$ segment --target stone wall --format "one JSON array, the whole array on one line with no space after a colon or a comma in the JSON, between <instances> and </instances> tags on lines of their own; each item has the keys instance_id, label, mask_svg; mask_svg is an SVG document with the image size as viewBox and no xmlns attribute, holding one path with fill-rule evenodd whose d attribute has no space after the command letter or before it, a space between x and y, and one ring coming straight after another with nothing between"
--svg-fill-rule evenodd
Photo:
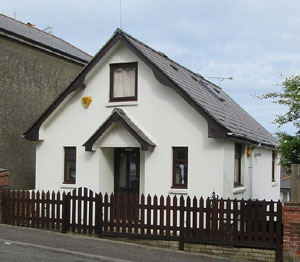
<instances>
[{"instance_id":1,"label":"stone wall","mask_svg":"<svg viewBox=\"0 0 300 262\"><path fill-rule=\"evenodd\" d=\"M1 78L0 90L0 167L10 170L10 187L14 189L33 189L35 185L35 142L26 141L21 135L26 131L41 114L67 86L77 73L82 69L83 65L46 51L44 51L21 42L8 38L4 36L0 36L0 80Z\"/></svg>"},{"instance_id":2,"label":"stone wall","mask_svg":"<svg viewBox=\"0 0 300 262\"><path fill-rule=\"evenodd\" d=\"M214 257L218 257L227 258L231 261L236 262L275 262L275 250L252 249L250 248L241 248L222 246L206 245L200 244L184 243L184 250L190 252L194 252L203 254ZM126 239L120 238L117 240L133 243L158 247L165 248L169 248L178 250L179 243L176 241L163 241L143 239Z\"/></svg>"},{"instance_id":3,"label":"stone wall","mask_svg":"<svg viewBox=\"0 0 300 262\"><path fill-rule=\"evenodd\" d=\"M296 261L300 261L300 203L285 203L285 205L283 208L283 257L284 261L289 261L293 262Z\"/></svg>"},{"instance_id":4,"label":"stone wall","mask_svg":"<svg viewBox=\"0 0 300 262\"><path fill-rule=\"evenodd\" d=\"M215 256L226 257L230 259L230 261L234 261L238 262L241 261L248 262L257 261L274 262L275 260L275 250L268 250L248 248L244 248L228 247L220 246L206 245L192 244L186 243L185 246L185 250L211 255Z\"/></svg>"}]
</instances>

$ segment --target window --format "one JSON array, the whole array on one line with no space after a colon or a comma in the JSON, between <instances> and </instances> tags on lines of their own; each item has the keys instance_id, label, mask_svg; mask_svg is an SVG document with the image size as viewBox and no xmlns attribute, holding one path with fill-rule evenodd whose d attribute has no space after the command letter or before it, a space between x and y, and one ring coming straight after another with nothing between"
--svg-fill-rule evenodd
<instances>
[{"instance_id":1,"label":"window","mask_svg":"<svg viewBox=\"0 0 300 262\"><path fill-rule=\"evenodd\" d=\"M173 188L187 188L188 172L188 148L186 147L173 147Z\"/></svg>"},{"instance_id":2,"label":"window","mask_svg":"<svg viewBox=\"0 0 300 262\"><path fill-rule=\"evenodd\" d=\"M242 154L241 153L242 149L242 145L237 143L235 143L235 149L234 166L234 187L237 187L242 185L241 176L241 158Z\"/></svg>"},{"instance_id":3,"label":"window","mask_svg":"<svg viewBox=\"0 0 300 262\"><path fill-rule=\"evenodd\" d=\"M275 182L275 169L276 159L276 155L275 151L272 151L272 182Z\"/></svg>"},{"instance_id":4,"label":"window","mask_svg":"<svg viewBox=\"0 0 300 262\"><path fill-rule=\"evenodd\" d=\"M110 102L125 101L137 101L137 62L134 63L111 64L110 65Z\"/></svg>"},{"instance_id":5,"label":"window","mask_svg":"<svg viewBox=\"0 0 300 262\"><path fill-rule=\"evenodd\" d=\"M64 183L75 184L76 180L76 147L66 147L64 148L65 152L65 156L64 171Z\"/></svg>"}]
</instances>

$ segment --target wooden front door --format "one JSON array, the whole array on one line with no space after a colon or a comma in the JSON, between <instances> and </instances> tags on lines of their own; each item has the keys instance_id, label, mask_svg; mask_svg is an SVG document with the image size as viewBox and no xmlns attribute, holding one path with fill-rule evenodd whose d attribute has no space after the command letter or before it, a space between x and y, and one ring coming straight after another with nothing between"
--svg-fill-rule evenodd
<instances>
[{"instance_id":1,"label":"wooden front door","mask_svg":"<svg viewBox=\"0 0 300 262\"><path fill-rule=\"evenodd\" d=\"M135 194L139 194L139 188L140 166L140 153L139 148L115 148L114 174L115 176L115 194L122 193Z\"/></svg>"}]
</instances>

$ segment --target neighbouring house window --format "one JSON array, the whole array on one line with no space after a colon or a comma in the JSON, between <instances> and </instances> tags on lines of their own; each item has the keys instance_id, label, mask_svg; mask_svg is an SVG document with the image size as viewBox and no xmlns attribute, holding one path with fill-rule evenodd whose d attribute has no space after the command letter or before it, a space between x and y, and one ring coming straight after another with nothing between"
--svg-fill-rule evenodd
<instances>
[{"instance_id":1,"label":"neighbouring house window","mask_svg":"<svg viewBox=\"0 0 300 262\"><path fill-rule=\"evenodd\" d=\"M275 171L276 159L276 155L275 151L272 151L272 182L275 182Z\"/></svg>"},{"instance_id":2,"label":"neighbouring house window","mask_svg":"<svg viewBox=\"0 0 300 262\"><path fill-rule=\"evenodd\" d=\"M187 188L188 174L188 147L173 147L173 188Z\"/></svg>"},{"instance_id":3,"label":"neighbouring house window","mask_svg":"<svg viewBox=\"0 0 300 262\"><path fill-rule=\"evenodd\" d=\"M242 155L241 153L242 149L242 145L238 143L235 143L235 149L234 166L234 186L237 187L242 185L241 176L241 159Z\"/></svg>"},{"instance_id":4,"label":"neighbouring house window","mask_svg":"<svg viewBox=\"0 0 300 262\"><path fill-rule=\"evenodd\" d=\"M115 101L137 101L137 62L133 63L110 64L110 101L114 102Z\"/></svg>"},{"instance_id":5,"label":"neighbouring house window","mask_svg":"<svg viewBox=\"0 0 300 262\"><path fill-rule=\"evenodd\" d=\"M66 147L64 148L65 152L64 171L64 183L69 183L71 184L76 182L76 147Z\"/></svg>"}]
</instances>

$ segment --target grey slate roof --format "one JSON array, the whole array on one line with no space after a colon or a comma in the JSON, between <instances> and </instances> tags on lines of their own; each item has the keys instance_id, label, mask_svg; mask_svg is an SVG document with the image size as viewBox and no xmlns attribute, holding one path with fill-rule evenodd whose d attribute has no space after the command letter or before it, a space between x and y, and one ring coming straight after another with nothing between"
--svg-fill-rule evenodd
<instances>
[{"instance_id":1,"label":"grey slate roof","mask_svg":"<svg viewBox=\"0 0 300 262\"><path fill-rule=\"evenodd\" d=\"M15 37L18 37L27 41L44 47L70 57L74 59L80 60L82 62L87 62L91 59L90 55L79 49L67 42L61 39L43 31L6 16L0 13L0 31L4 32Z\"/></svg>"},{"instance_id":2,"label":"grey slate roof","mask_svg":"<svg viewBox=\"0 0 300 262\"><path fill-rule=\"evenodd\" d=\"M126 33L122 31L122 33L130 42L134 46L154 64L168 77L187 93L187 94L214 119L220 124L225 127L232 136L241 138L264 144L273 146L277 145L277 142L269 132L265 129L253 118L233 100L220 88L202 77L198 74L196 74L171 60L164 54L153 49Z\"/></svg>"}]
</instances>

